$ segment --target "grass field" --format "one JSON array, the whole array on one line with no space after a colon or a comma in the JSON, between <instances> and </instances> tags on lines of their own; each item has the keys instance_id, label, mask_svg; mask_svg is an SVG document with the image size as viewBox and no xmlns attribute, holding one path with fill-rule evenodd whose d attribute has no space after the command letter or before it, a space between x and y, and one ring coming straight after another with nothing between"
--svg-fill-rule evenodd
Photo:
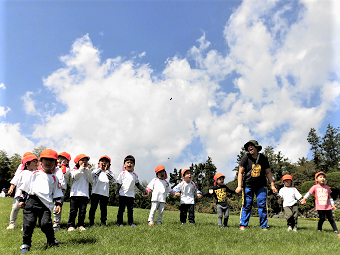
<instances>
[{"instance_id":1,"label":"grass field","mask_svg":"<svg viewBox=\"0 0 340 255\"><path fill-rule=\"evenodd\" d=\"M96 220L97 226L82 232L77 230L69 233L66 229L69 211L69 204L65 202L62 217L62 230L56 232L56 237L60 243L60 248L46 248L46 238L39 228L35 228L30 254L59 254L63 255L80 254L165 254L283 254L340 254L340 239L333 232L329 223L325 222L323 232L316 232L317 221L299 219L299 232L287 232L285 219L269 219L270 230L266 231L260 230L258 218L251 218L249 226L245 231L238 230L239 216L230 216L229 229L218 229L217 224L217 215L196 213L196 226L186 225L182 227L179 223L179 211L164 211L163 225L148 226L147 221L149 210L139 209L134 210L135 223L139 226L135 228L130 226L118 227L115 226L118 207L108 207L108 228L99 226L100 211L97 209ZM22 242L22 233L20 229L22 222L22 210L20 210L15 230L6 230L7 227L13 199L9 198L0 198L0 255L19 254L19 248ZM84 223L88 224L88 218Z\"/></svg>"}]
</instances>

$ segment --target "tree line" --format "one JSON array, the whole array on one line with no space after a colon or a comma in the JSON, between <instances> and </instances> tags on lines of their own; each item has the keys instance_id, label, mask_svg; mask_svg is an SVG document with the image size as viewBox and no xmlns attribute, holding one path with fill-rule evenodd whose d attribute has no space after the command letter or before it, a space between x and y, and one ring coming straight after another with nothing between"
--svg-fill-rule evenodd
<instances>
[{"instance_id":1,"label":"tree line","mask_svg":"<svg viewBox=\"0 0 340 255\"><path fill-rule=\"evenodd\" d=\"M268 157L275 184L278 190L284 186L281 180L283 175L288 174L292 175L294 182L294 186L304 195L314 183L314 174L319 171L327 172L327 178L328 184L332 190L332 195L335 200L340 196L340 170L339 166L340 156L340 129L328 125L324 136L318 136L313 127L308 134L307 140L311 146L312 156L312 160L304 157L298 158L297 162L293 163L279 151L276 154L272 146L265 147L261 152ZM219 171L213 163L212 158L208 156L207 162L195 164L193 162L190 167L193 173L193 180L200 191L205 192L214 184L213 177L217 172L226 172L226 169ZM12 178L21 160L19 153L9 157L3 149L0 153L0 188L6 188L10 186L9 182ZM215 201L209 197L196 200L196 210L207 213L216 213ZM273 213L278 213L282 211L282 200L278 199L268 187L268 206ZM135 207L149 209L151 206L151 195L144 197L137 188L136 190ZM231 211L238 212L242 207L240 194L230 194L228 199ZM242 146L236 159L234 171L236 176L233 181L226 184L230 189L236 189L237 185L238 164L246 152ZM182 180L181 173L182 169L176 169L171 173L169 182L172 188ZM176 210L180 205L180 200L178 197L168 196L166 209L171 210ZM109 205L117 206L118 202L115 198L115 193L116 185L113 185L110 189ZM300 205L298 210L303 213L314 207L314 199L309 199L306 205ZM33 150L33 154L39 157L40 153L45 147L41 146ZM69 187L66 194L66 202L68 199ZM147 186L147 182L143 180L142 185ZM257 210L253 210L255 214Z\"/></svg>"}]
</instances>

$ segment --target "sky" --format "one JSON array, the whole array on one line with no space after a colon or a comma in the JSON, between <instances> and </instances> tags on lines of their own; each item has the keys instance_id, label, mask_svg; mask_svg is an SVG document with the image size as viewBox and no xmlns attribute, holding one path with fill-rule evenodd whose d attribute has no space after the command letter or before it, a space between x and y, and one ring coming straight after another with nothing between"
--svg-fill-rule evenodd
<instances>
[{"instance_id":1,"label":"sky","mask_svg":"<svg viewBox=\"0 0 340 255\"><path fill-rule=\"evenodd\" d=\"M272 146L275 152L281 151L293 163L303 157L311 158L309 145L306 139L311 127L322 137L328 124L336 128L340 126L340 30L340 1L304 0L280 1L276 0L210 1L0 1L0 149L11 155L17 153L21 155L42 145L60 152L67 151L73 158L81 152L91 157L91 163L97 163L100 156L107 155L112 159L111 170L118 176L126 155L134 155L136 159L135 170L141 180L150 181L155 175L154 170L157 165L163 164L169 174L175 169L189 168L192 163L206 162L208 155L227 181L234 180L237 155L248 140L255 139L264 147Z\"/></svg>"}]
</instances>

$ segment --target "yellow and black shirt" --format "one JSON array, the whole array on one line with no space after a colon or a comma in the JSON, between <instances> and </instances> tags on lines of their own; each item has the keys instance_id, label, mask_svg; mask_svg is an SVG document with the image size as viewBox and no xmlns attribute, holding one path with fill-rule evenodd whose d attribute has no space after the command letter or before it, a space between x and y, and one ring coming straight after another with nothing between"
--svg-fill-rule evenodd
<instances>
[{"instance_id":1,"label":"yellow and black shirt","mask_svg":"<svg viewBox=\"0 0 340 255\"><path fill-rule=\"evenodd\" d=\"M211 193L210 195L209 191L202 194L204 196L213 195L216 199L217 200L216 204L220 204L220 205L224 206L228 205L227 198L227 192L231 193L235 193L235 191L230 189L225 185L220 185L222 186L215 186L211 188L213 191L212 195Z\"/></svg>"}]
</instances>

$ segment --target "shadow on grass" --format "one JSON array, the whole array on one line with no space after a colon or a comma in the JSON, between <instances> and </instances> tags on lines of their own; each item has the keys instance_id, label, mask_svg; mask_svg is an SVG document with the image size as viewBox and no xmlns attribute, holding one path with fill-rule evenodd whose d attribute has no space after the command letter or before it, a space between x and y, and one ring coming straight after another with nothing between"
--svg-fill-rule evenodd
<instances>
[{"instance_id":1,"label":"shadow on grass","mask_svg":"<svg viewBox=\"0 0 340 255\"><path fill-rule=\"evenodd\" d=\"M93 244L97 242L98 240L96 238L90 237L76 237L78 238L74 238L67 240L68 241L61 243L64 244L68 243L73 244Z\"/></svg>"}]
</instances>

